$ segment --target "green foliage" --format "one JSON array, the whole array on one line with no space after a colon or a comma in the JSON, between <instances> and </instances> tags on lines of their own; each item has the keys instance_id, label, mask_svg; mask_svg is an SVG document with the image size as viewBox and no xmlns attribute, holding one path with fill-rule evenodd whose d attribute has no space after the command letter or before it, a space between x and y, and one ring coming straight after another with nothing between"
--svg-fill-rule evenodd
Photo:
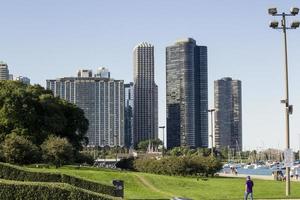
<instances>
[{"instance_id":1,"label":"green foliage","mask_svg":"<svg viewBox=\"0 0 300 200\"><path fill-rule=\"evenodd\" d=\"M138 171L143 172L160 174L169 175L190 176L190 175L194 176L198 175L207 176L211 175L212 176L222 168L222 164L219 161L212 157L192 156L183 156L179 157L171 156L169 157L165 157L158 160L154 158L148 158L148 157L136 159L134 162L134 168Z\"/></svg>"},{"instance_id":2,"label":"green foliage","mask_svg":"<svg viewBox=\"0 0 300 200\"><path fill-rule=\"evenodd\" d=\"M12 133L6 136L6 138L3 143L2 141L1 148L1 153L5 161L11 163L25 164L37 162L40 160L40 152L37 146L33 144L30 140L21 135L19 135L15 132Z\"/></svg>"},{"instance_id":3,"label":"green foliage","mask_svg":"<svg viewBox=\"0 0 300 200\"><path fill-rule=\"evenodd\" d=\"M20 181L43 182L60 182L65 183L88 190L99 193L101 193L113 196L115 195L115 188L112 186L107 185L96 182L86 180L72 176L67 175L63 174L52 173L40 172L34 172L26 170L24 168L11 165L10 164L0 163L0 178L3 179Z\"/></svg>"},{"instance_id":4,"label":"green foliage","mask_svg":"<svg viewBox=\"0 0 300 200\"><path fill-rule=\"evenodd\" d=\"M43 152L43 158L45 161L55 165L56 167L60 167L61 165L70 163L72 161L73 157L73 150L72 146L68 141L66 138L62 138L54 136L49 136L47 140L41 145L41 148Z\"/></svg>"},{"instance_id":5,"label":"green foliage","mask_svg":"<svg viewBox=\"0 0 300 200\"><path fill-rule=\"evenodd\" d=\"M138 146L137 146L139 150L146 151L149 145L149 141L151 144L154 148L158 148L159 146L163 144L161 140L157 139L150 139L152 140L147 140L139 142Z\"/></svg>"},{"instance_id":6,"label":"green foliage","mask_svg":"<svg viewBox=\"0 0 300 200\"><path fill-rule=\"evenodd\" d=\"M1 181L0 184L1 189L0 192L0 196L2 200L14 200L12 199L19 200L23 199L30 200L37 200L35 199L44 200L50 199L53 200L104 200L115 199L115 198L102 195L84 190L74 187L68 186L63 184L47 183L37 183L9 181Z\"/></svg>"},{"instance_id":7,"label":"green foliage","mask_svg":"<svg viewBox=\"0 0 300 200\"><path fill-rule=\"evenodd\" d=\"M59 98L54 97L51 91L45 89L38 85L30 86L17 81L0 81L0 142L4 141L6 135L10 134L13 130L22 130L22 134L32 141L37 146L43 143L48 136L52 134L58 136L67 138L76 150L81 150L82 143L86 143L86 139L85 135L88 128L88 122L82 110L74 105Z\"/></svg>"},{"instance_id":8,"label":"green foliage","mask_svg":"<svg viewBox=\"0 0 300 200\"><path fill-rule=\"evenodd\" d=\"M62 175L62 182L67 183L74 186L95 192L99 193L106 194L113 196L115 196L115 188L112 186L110 186L102 184L96 183L98 182L89 181L79 178L76 177L63 174Z\"/></svg>"},{"instance_id":9,"label":"green foliage","mask_svg":"<svg viewBox=\"0 0 300 200\"><path fill-rule=\"evenodd\" d=\"M94 163L94 159L92 155L87 152L83 151L79 152L76 154L74 160L75 158L74 162L76 163L83 164L93 165Z\"/></svg>"},{"instance_id":10,"label":"green foliage","mask_svg":"<svg viewBox=\"0 0 300 200\"><path fill-rule=\"evenodd\" d=\"M116 167L121 169L130 170L134 170L134 157L130 157L128 158L124 158L120 160L120 161L116 163Z\"/></svg>"}]
</instances>

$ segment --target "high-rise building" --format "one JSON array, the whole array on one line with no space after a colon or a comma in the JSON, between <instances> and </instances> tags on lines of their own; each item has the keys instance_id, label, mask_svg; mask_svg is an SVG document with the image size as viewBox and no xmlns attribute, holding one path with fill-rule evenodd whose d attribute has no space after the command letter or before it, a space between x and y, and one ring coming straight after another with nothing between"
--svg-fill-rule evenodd
<instances>
[{"instance_id":1,"label":"high-rise building","mask_svg":"<svg viewBox=\"0 0 300 200\"><path fill-rule=\"evenodd\" d=\"M0 61L0 80L9 80L9 74L8 65L2 61Z\"/></svg>"},{"instance_id":2,"label":"high-rise building","mask_svg":"<svg viewBox=\"0 0 300 200\"><path fill-rule=\"evenodd\" d=\"M215 139L214 137L215 144L216 149L227 148L233 149L237 151L242 151L242 95L241 80L232 80L232 78L227 77L221 79L214 82L215 119Z\"/></svg>"},{"instance_id":3,"label":"high-rise building","mask_svg":"<svg viewBox=\"0 0 300 200\"><path fill-rule=\"evenodd\" d=\"M98 77L106 78L110 78L110 73L108 69L104 67L101 67L97 69L97 72L95 76Z\"/></svg>"},{"instance_id":4,"label":"high-rise building","mask_svg":"<svg viewBox=\"0 0 300 200\"><path fill-rule=\"evenodd\" d=\"M15 79L17 81L19 81L25 84L30 85L30 79L28 77L20 76L16 76Z\"/></svg>"},{"instance_id":5,"label":"high-rise building","mask_svg":"<svg viewBox=\"0 0 300 200\"><path fill-rule=\"evenodd\" d=\"M125 146L128 147L132 147L133 145L133 117L134 99L134 95L133 82L131 82L127 84L124 84L125 94L125 108L124 115L125 121L124 125L125 129L124 135L125 141Z\"/></svg>"},{"instance_id":6,"label":"high-rise building","mask_svg":"<svg viewBox=\"0 0 300 200\"><path fill-rule=\"evenodd\" d=\"M90 74L90 70L82 70L78 75L78 77L67 77L54 80L47 80L47 88L53 91L54 95L75 104L83 110L85 115L89 122L89 126L87 134L89 141L89 146L124 146L124 85L123 80L116 80L105 78L93 77Z\"/></svg>"},{"instance_id":7,"label":"high-rise building","mask_svg":"<svg viewBox=\"0 0 300 200\"><path fill-rule=\"evenodd\" d=\"M207 61L207 46L198 46L193 38L186 38L188 39L179 40L173 45L166 48L166 90L167 124L167 147L171 148L179 146L200 147L208 147L208 84Z\"/></svg>"},{"instance_id":8,"label":"high-rise building","mask_svg":"<svg viewBox=\"0 0 300 200\"><path fill-rule=\"evenodd\" d=\"M137 145L141 141L152 139L157 139L158 137L158 90L157 86L155 82L154 73L154 46L146 42L138 44L134 49L134 88L134 109L133 116L134 122L133 126L134 126L133 132L134 145Z\"/></svg>"}]
</instances>

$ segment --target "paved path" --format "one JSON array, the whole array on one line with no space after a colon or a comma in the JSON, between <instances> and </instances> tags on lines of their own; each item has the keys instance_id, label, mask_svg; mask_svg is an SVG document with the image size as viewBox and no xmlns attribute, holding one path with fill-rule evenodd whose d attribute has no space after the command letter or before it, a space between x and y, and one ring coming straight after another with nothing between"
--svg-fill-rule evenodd
<instances>
[{"instance_id":1,"label":"paved path","mask_svg":"<svg viewBox=\"0 0 300 200\"><path fill-rule=\"evenodd\" d=\"M269 175L271 176L265 175L250 175L251 177L251 179L255 179L270 180L274 180L273 176ZM247 175L245 174L238 174L238 175L223 173L219 173L217 174L221 177L231 177L246 178ZM300 182L300 179L297 180L293 178L289 179L292 181L296 181Z\"/></svg>"}]
</instances>

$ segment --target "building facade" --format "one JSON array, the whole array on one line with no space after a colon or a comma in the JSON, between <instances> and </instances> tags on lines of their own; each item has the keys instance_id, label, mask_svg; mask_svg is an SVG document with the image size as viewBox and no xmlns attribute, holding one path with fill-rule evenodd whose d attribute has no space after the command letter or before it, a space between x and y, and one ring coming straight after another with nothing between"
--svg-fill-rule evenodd
<instances>
[{"instance_id":1,"label":"building facade","mask_svg":"<svg viewBox=\"0 0 300 200\"><path fill-rule=\"evenodd\" d=\"M124 125L125 129L124 135L125 139L125 146L128 147L132 147L133 145L133 118L134 100L134 87L133 82L131 82L127 84L124 84L125 94L125 108L124 115L125 121Z\"/></svg>"},{"instance_id":2,"label":"building facade","mask_svg":"<svg viewBox=\"0 0 300 200\"><path fill-rule=\"evenodd\" d=\"M25 84L30 85L30 79L28 77L20 76L16 76L14 79L14 80L19 81Z\"/></svg>"},{"instance_id":3,"label":"building facade","mask_svg":"<svg viewBox=\"0 0 300 200\"><path fill-rule=\"evenodd\" d=\"M106 78L110 78L110 72L107 68L103 67L101 67L97 69L97 72L95 76L98 77Z\"/></svg>"},{"instance_id":4,"label":"building facade","mask_svg":"<svg viewBox=\"0 0 300 200\"><path fill-rule=\"evenodd\" d=\"M166 91L167 125L167 148L171 148L179 146L200 147L208 147L208 91L207 54L207 46L198 46L193 38L186 38L188 39L179 40L173 45L166 48Z\"/></svg>"},{"instance_id":5,"label":"building facade","mask_svg":"<svg viewBox=\"0 0 300 200\"><path fill-rule=\"evenodd\" d=\"M158 138L158 90L157 86L155 82L154 69L154 46L148 43L144 42L135 47L133 52L134 58L133 62L134 64L134 102L133 117L134 121L133 126L133 137L134 145L137 145L141 141Z\"/></svg>"},{"instance_id":6,"label":"building facade","mask_svg":"<svg viewBox=\"0 0 300 200\"><path fill-rule=\"evenodd\" d=\"M54 80L47 80L47 88L53 91L54 95L75 104L83 110L85 115L89 122L89 128L87 134L89 141L89 146L124 146L124 84L122 80L116 80L104 78L91 77L88 71L85 75L81 73L79 77L71 77L61 78Z\"/></svg>"},{"instance_id":7,"label":"building facade","mask_svg":"<svg viewBox=\"0 0 300 200\"><path fill-rule=\"evenodd\" d=\"M5 63L1 61L0 62L0 80L9 80L9 72L8 65Z\"/></svg>"},{"instance_id":8,"label":"building facade","mask_svg":"<svg viewBox=\"0 0 300 200\"><path fill-rule=\"evenodd\" d=\"M242 151L242 95L241 80L232 80L232 78L227 77L221 79L214 82L215 119L215 136L214 140L215 142L215 146L217 149L226 148L234 149L236 151Z\"/></svg>"}]
</instances>

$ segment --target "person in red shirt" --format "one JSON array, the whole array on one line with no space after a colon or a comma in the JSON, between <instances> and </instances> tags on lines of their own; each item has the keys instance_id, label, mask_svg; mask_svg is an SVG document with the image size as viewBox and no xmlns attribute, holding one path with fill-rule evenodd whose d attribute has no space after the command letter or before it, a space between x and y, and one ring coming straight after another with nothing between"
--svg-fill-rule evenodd
<instances>
[{"instance_id":1,"label":"person in red shirt","mask_svg":"<svg viewBox=\"0 0 300 200\"><path fill-rule=\"evenodd\" d=\"M245 185L245 189L244 200L247 200L248 198L249 195L250 197L250 199L253 200L253 188L254 184L250 177L251 176L247 176Z\"/></svg>"}]
</instances>

